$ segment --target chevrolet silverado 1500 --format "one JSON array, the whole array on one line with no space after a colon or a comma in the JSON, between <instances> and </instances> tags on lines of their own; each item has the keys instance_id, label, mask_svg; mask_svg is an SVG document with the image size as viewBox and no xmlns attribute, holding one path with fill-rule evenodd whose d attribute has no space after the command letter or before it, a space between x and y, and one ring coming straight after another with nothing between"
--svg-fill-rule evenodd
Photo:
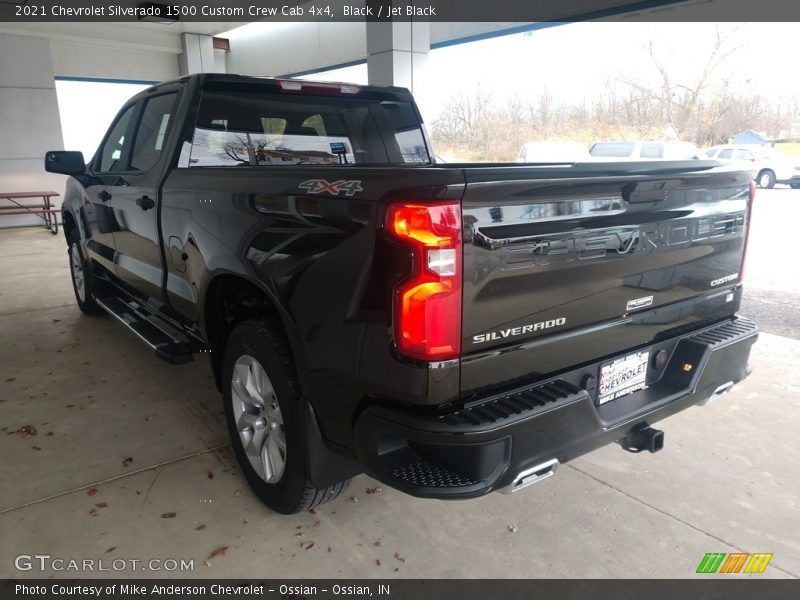
<instances>
[{"instance_id":1,"label":"chevrolet silverado 1500","mask_svg":"<svg viewBox=\"0 0 800 600\"><path fill-rule=\"evenodd\" d=\"M650 425L679 411L714 400L749 374L748 357L757 327L737 315L753 192L752 173L707 160L512 164L437 164L414 100L408 90L204 74L155 85L125 104L88 165L79 152L53 151L45 157L46 170L69 175L62 214L77 304L87 314L110 313L169 363L185 363L201 352L209 355L236 456L252 489L270 508L287 514L336 497L351 477L362 472L411 495L434 498L471 498L496 490L515 491L551 476L558 465L613 441L630 451L660 450L664 435Z\"/></svg>"}]
</instances>

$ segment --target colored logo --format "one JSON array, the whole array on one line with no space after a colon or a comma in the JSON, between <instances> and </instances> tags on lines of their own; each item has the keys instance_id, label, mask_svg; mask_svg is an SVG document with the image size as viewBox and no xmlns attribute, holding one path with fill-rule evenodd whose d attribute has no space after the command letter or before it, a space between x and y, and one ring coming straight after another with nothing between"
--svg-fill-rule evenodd
<instances>
[{"instance_id":1,"label":"colored logo","mask_svg":"<svg viewBox=\"0 0 800 600\"><path fill-rule=\"evenodd\" d=\"M711 574L715 573L726 574L751 573L763 573L773 556L773 553L706 553L697 568L696 573Z\"/></svg>"},{"instance_id":2,"label":"colored logo","mask_svg":"<svg viewBox=\"0 0 800 600\"><path fill-rule=\"evenodd\" d=\"M310 179L298 184L298 187L306 191L311 194L327 193L336 196L343 192L346 196L351 197L357 192L363 191L360 180L340 180L333 182L321 179Z\"/></svg>"}]
</instances>

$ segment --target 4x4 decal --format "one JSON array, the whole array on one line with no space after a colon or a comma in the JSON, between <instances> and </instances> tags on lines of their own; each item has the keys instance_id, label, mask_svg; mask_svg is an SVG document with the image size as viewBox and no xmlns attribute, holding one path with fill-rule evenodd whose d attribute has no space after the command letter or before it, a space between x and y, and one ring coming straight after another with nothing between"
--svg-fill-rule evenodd
<instances>
[{"instance_id":1,"label":"4x4 decal","mask_svg":"<svg viewBox=\"0 0 800 600\"><path fill-rule=\"evenodd\" d=\"M334 196L338 196L342 191L346 196L351 197L357 192L363 191L361 184L361 180L340 180L332 182L322 179L310 179L298 184L298 188L302 189L311 194L318 194L327 193Z\"/></svg>"}]
</instances>

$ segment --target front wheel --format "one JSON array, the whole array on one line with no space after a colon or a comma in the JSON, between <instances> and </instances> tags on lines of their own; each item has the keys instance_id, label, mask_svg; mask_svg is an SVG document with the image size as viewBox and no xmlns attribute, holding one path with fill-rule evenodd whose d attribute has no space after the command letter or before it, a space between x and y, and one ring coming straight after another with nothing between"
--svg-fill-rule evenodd
<instances>
[{"instance_id":1,"label":"front wheel","mask_svg":"<svg viewBox=\"0 0 800 600\"><path fill-rule=\"evenodd\" d=\"M776 182L776 175L772 170L768 169L763 169L758 175L756 179L757 183L761 188L768 189L772 189Z\"/></svg>"},{"instance_id":2,"label":"front wheel","mask_svg":"<svg viewBox=\"0 0 800 600\"><path fill-rule=\"evenodd\" d=\"M224 404L229 432L237 459L252 490L271 509L284 514L300 512L336 498L347 487L348 480L323 489L316 488L309 481L306 463L306 442L301 423L299 385L290 353L285 342L268 321L254 319L243 322L234 329L227 342L222 365Z\"/></svg>"},{"instance_id":3,"label":"front wheel","mask_svg":"<svg viewBox=\"0 0 800 600\"><path fill-rule=\"evenodd\" d=\"M70 272L74 291L77 303L82 312L89 315L98 315L104 312L95 300L94 294L97 287L96 280L84 256L80 246L80 235L72 234L69 240L69 252Z\"/></svg>"}]
</instances>

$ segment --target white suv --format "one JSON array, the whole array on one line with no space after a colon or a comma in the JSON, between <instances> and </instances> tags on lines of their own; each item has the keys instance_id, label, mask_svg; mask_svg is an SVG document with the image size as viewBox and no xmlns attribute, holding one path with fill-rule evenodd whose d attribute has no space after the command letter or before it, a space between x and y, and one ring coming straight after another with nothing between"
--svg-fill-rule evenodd
<instances>
[{"instance_id":1,"label":"white suv","mask_svg":"<svg viewBox=\"0 0 800 600\"><path fill-rule=\"evenodd\" d=\"M610 141L596 142L590 150L591 157L609 159L657 160L661 159L670 160L688 160L701 158L702 154L699 148L690 142L678 141L667 141L652 140L648 141Z\"/></svg>"},{"instance_id":2,"label":"white suv","mask_svg":"<svg viewBox=\"0 0 800 600\"><path fill-rule=\"evenodd\" d=\"M761 188L772 188L776 183L789 185L795 189L800 188L800 160L793 160L786 156L782 155L773 149L759 146L737 145L720 145L709 148L706 152L707 156L724 163L739 163L744 167L754 170L755 174L754 179Z\"/></svg>"}]
</instances>

